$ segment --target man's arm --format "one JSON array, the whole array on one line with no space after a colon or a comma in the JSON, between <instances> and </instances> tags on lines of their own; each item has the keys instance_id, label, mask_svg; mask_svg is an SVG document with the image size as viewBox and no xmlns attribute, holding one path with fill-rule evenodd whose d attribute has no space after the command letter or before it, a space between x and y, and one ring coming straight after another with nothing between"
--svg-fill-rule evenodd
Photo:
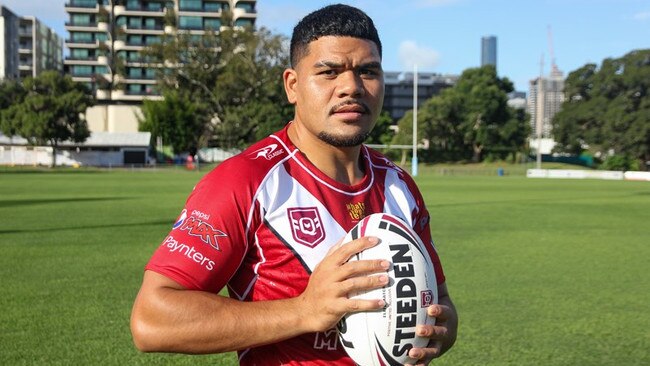
<instances>
[{"instance_id":1,"label":"man's arm","mask_svg":"<svg viewBox=\"0 0 650 366\"><path fill-rule=\"evenodd\" d=\"M369 276L369 274L386 271L390 263L380 260L347 262L352 255L377 244L376 238L362 238L341 246L337 245L315 269L304 292L296 298L255 302L243 302L207 292L188 290L171 279L152 271L146 271L140 291L136 298L131 317L131 329L135 345L139 350L147 352L213 353L233 351L277 342L306 333L324 331L333 328L343 315L349 312L375 310L384 306L384 301L349 299L348 293L383 287L388 281L387 275Z\"/></svg>"},{"instance_id":2,"label":"man's arm","mask_svg":"<svg viewBox=\"0 0 650 366\"><path fill-rule=\"evenodd\" d=\"M414 348L409 351L409 356L422 361L419 365L426 365L434 358L439 357L452 347L456 341L458 324L458 315L455 307L449 295L447 287L445 283L438 286L438 304L432 305L427 309L428 315L436 318L436 325L418 325L417 330L418 335L431 338L431 342L429 344L429 348Z\"/></svg>"}]
</instances>

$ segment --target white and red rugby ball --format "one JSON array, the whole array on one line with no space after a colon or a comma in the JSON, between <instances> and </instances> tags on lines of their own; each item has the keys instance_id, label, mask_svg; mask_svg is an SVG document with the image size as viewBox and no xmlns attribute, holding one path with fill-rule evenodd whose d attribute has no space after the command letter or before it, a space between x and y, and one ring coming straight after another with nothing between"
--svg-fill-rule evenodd
<instances>
[{"instance_id":1,"label":"white and red rugby ball","mask_svg":"<svg viewBox=\"0 0 650 366\"><path fill-rule=\"evenodd\" d=\"M410 226L396 216L383 213L366 216L343 238L343 244L364 236L373 236L380 239L380 243L353 256L350 260L386 259L392 263L388 272L389 282L385 287L353 295L352 298L371 299L383 299L386 304L385 308L375 311L349 313L338 323L339 337L342 345L353 361L362 366L402 365L416 361L408 357L408 351L414 347L425 347L430 339L415 335L416 325L423 324L434 324L436 319L428 316L426 310L428 306L438 302L437 284L433 265L425 247L419 237Z\"/></svg>"}]
</instances>

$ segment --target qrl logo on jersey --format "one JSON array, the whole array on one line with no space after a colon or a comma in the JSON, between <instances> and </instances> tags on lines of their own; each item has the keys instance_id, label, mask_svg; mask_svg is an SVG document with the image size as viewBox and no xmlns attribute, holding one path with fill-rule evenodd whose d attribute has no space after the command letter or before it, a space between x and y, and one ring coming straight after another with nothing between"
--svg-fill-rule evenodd
<instances>
[{"instance_id":1,"label":"qrl logo on jersey","mask_svg":"<svg viewBox=\"0 0 650 366\"><path fill-rule=\"evenodd\" d=\"M181 230L187 231L189 235L193 236L198 237L205 243L220 251L220 248L218 244L218 238L228 236L223 232L214 228L210 224L194 217L190 216L183 221L181 225L174 225L175 230L177 228Z\"/></svg>"},{"instance_id":2,"label":"qrl logo on jersey","mask_svg":"<svg viewBox=\"0 0 650 366\"><path fill-rule=\"evenodd\" d=\"M290 208L287 210L292 230L292 234L295 241L306 246L313 248L324 240L325 234L320 216L316 207L310 207L306 208Z\"/></svg>"}]
</instances>

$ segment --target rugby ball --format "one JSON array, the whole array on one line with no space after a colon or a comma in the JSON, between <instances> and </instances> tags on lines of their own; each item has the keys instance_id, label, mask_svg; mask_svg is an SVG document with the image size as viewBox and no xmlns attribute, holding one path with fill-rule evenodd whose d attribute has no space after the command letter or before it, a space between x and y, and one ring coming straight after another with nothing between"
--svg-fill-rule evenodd
<instances>
[{"instance_id":1,"label":"rugby ball","mask_svg":"<svg viewBox=\"0 0 650 366\"><path fill-rule=\"evenodd\" d=\"M389 281L385 287L351 295L350 298L373 299L383 299L386 304L385 308L375 311L349 313L338 323L339 337L342 345L353 361L362 366L402 365L417 361L408 357L408 351L414 347L425 347L430 339L416 336L416 324L435 324L435 318L427 316L426 307L438 302L437 285L433 265L425 247L419 237L410 226L396 216L383 213L368 215L356 225L344 238L343 244L364 236L374 236L380 239L380 244L356 254L349 260L386 259L392 263L388 271Z\"/></svg>"}]
</instances>

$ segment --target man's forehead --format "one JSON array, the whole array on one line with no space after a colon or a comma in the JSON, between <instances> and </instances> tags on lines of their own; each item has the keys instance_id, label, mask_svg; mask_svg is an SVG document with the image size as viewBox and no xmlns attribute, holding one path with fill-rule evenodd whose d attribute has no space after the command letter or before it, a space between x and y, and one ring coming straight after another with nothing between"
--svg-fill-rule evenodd
<instances>
[{"instance_id":1,"label":"man's forehead","mask_svg":"<svg viewBox=\"0 0 650 366\"><path fill-rule=\"evenodd\" d=\"M306 56L311 56L320 60L329 60L334 61L337 59L346 60L351 57L358 58L363 58L367 62L374 60L374 62L381 62L381 58L376 44L372 41L366 39L347 36L324 36L312 41L308 44Z\"/></svg>"}]
</instances>

